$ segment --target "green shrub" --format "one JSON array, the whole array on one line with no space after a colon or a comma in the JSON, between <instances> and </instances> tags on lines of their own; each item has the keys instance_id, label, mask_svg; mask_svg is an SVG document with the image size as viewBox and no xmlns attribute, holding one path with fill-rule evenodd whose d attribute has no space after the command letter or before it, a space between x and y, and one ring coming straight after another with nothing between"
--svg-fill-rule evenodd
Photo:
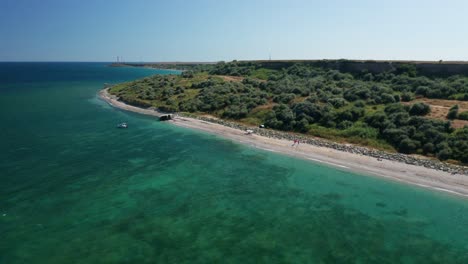
<instances>
[{"instance_id":1,"label":"green shrub","mask_svg":"<svg viewBox=\"0 0 468 264\"><path fill-rule=\"evenodd\" d=\"M468 120L468 111L465 111L458 114L458 119L463 120Z\"/></svg>"},{"instance_id":2,"label":"green shrub","mask_svg":"<svg viewBox=\"0 0 468 264\"><path fill-rule=\"evenodd\" d=\"M368 138L369 139L373 138L376 139L379 133L377 129L368 126L364 124L357 124L345 130L342 133L343 136L348 137Z\"/></svg>"},{"instance_id":3,"label":"green shrub","mask_svg":"<svg viewBox=\"0 0 468 264\"><path fill-rule=\"evenodd\" d=\"M415 152L418 147L418 142L410 139L411 138L406 138L402 140L399 145L399 151L405 153L411 153Z\"/></svg>"},{"instance_id":4,"label":"green shrub","mask_svg":"<svg viewBox=\"0 0 468 264\"><path fill-rule=\"evenodd\" d=\"M451 119L456 119L458 117L458 113L459 107L458 105L453 105L455 106L451 107L447 115L447 118L453 120Z\"/></svg>"},{"instance_id":5,"label":"green shrub","mask_svg":"<svg viewBox=\"0 0 468 264\"><path fill-rule=\"evenodd\" d=\"M428 114L429 112L430 114L431 109L429 105L424 103L416 103L412 105L409 111L410 115L414 115L423 116Z\"/></svg>"},{"instance_id":6,"label":"green shrub","mask_svg":"<svg viewBox=\"0 0 468 264\"><path fill-rule=\"evenodd\" d=\"M406 92L404 93L402 93L401 97L401 101L406 102L408 102L414 100L414 96L410 93Z\"/></svg>"}]
</instances>

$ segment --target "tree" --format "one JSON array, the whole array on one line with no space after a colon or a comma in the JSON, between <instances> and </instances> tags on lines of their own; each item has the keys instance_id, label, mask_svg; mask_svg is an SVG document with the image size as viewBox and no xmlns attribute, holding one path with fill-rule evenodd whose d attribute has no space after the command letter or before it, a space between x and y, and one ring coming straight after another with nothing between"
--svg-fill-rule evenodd
<instances>
[{"instance_id":1,"label":"tree","mask_svg":"<svg viewBox=\"0 0 468 264\"><path fill-rule=\"evenodd\" d=\"M193 71L186 71L182 72L181 76L184 78L193 78L194 76L194 75Z\"/></svg>"},{"instance_id":2,"label":"tree","mask_svg":"<svg viewBox=\"0 0 468 264\"><path fill-rule=\"evenodd\" d=\"M395 103L395 97L390 94L387 94L385 93L381 95L381 99L384 104Z\"/></svg>"},{"instance_id":3,"label":"tree","mask_svg":"<svg viewBox=\"0 0 468 264\"><path fill-rule=\"evenodd\" d=\"M449 159L452 155L452 151L450 147L447 147L449 146L443 148L437 152L437 158L441 160L445 160Z\"/></svg>"},{"instance_id":4,"label":"tree","mask_svg":"<svg viewBox=\"0 0 468 264\"><path fill-rule=\"evenodd\" d=\"M273 99L274 102L286 104L293 100L295 97L295 95L293 94L282 94L275 96Z\"/></svg>"},{"instance_id":5,"label":"tree","mask_svg":"<svg viewBox=\"0 0 468 264\"><path fill-rule=\"evenodd\" d=\"M301 132L306 132L308 131L308 127L309 123L307 120L308 119L303 118L299 121L295 123L297 124L295 124L297 130Z\"/></svg>"},{"instance_id":6,"label":"tree","mask_svg":"<svg viewBox=\"0 0 468 264\"><path fill-rule=\"evenodd\" d=\"M426 96L429 90L429 88L425 86L420 86L416 89L415 94L419 95Z\"/></svg>"},{"instance_id":7,"label":"tree","mask_svg":"<svg viewBox=\"0 0 468 264\"><path fill-rule=\"evenodd\" d=\"M409 112L411 114L409 115L414 115L423 116L429 114L431 110L430 106L424 103L416 103L412 105Z\"/></svg>"},{"instance_id":8,"label":"tree","mask_svg":"<svg viewBox=\"0 0 468 264\"><path fill-rule=\"evenodd\" d=\"M410 77L415 77L417 74L417 70L415 65L413 64L401 64L396 67L396 74L400 75L406 75Z\"/></svg>"},{"instance_id":9,"label":"tree","mask_svg":"<svg viewBox=\"0 0 468 264\"><path fill-rule=\"evenodd\" d=\"M452 152L450 156L455 159L458 160L462 161L464 163L468 163L468 127L464 126L466 127L459 129L455 132L453 134L450 138L448 142Z\"/></svg>"},{"instance_id":10,"label":"tree","mask_svg":"<svg viewBox=\"0 0 468 264\"><path fill-rule=\"evenodd\" d=\"M398 150L404 153L414 153L418 147L418 142L414 141L409 138L404 138L400 143L398 148L400 149Z\"/></svg>"},{"instance_id":11,"label":"tree","mask_svg":"<svg viewBox=\"0 0 468 264\"><path fill-rule=\"evenodd\" d=\"M278 105L273 108L274 114L275 119L280 122L276 123L275 123L273 118L273 122L266 122L268 123L270 127L272 127L284 130L292 130L295 124L295 116L293 112L287 105L281 104L279 105Z\"/></svg>"},{"instance_id":12,"label":"tree","mask_svg":"<svg viewBox=\"0 0 468 264\"><path fill-rule=\"evenodd\" d=\"M452 120L457 118L458 114L459 106L457 105L455 105L451 107L447 115L447 118Z\"/></svg>"},{"instance_id":13,"label":"tree","mask_svg":"<svg viewBox=\"0 0 468 264\"><path fill-rule=\"evenodd\" d=\"M401 100L404 102L408 102L413 100L414 98L414 97L411 93L407 92L405 92L401 94Z\"/></svg>"},{"instance_id":14,"label":"tree","mask_svg":"<svg viewBox=\"0 0 468 264\"><path fill-rule=\"evenodd\" d=\"M323 112L320 106L316 104L313 104L308 101L304 101L304 102L294 104L292 108L296 116L301 118L305 117L308 121L310 123L318 122L322 119L323 113Z\"/></svg>"},{"instance_id":15,"label":"tree","mask_svg":"<svg viewBox=\"0 0 468 264\"><path fill-rule=\"evenodd\" d=\"M384 110L385 112L386 113L390 115L390 114L402 112L406 112L405 106L403 104L399 103L396 103L385 106Z\"/></svg>"},{"instance_id":16,"label":"tree","mask_svg":"<svg viewBox=\"0 0 468 264\"><path fill-rule=\"evenodd\" d=\"M328 98L328 103L329 103L336 108L339 108L345 105L346 105L346 100L342 98L330 98L329 100Z\"/></svg>"},{"instance_id":17,"label":"tree","mask_svg":"<svg viewBox=\"0 0 468 264\"><path fill-rule=\"evenodd\" d=\"M433 153L434 151L434 144L432 143L427 143L423 145L423 151L425 154L429 153Z\"/></svg>"},{"instance_id":18,"label":"tree","mask_svg":"<svg viewBox=\"0 0 468 264\"><path fill-rule=\"evenodd\" d=\"M468 111L465 111L458 114L458 119L464 120L468 120Z\"/></svg>"}]
</instances>

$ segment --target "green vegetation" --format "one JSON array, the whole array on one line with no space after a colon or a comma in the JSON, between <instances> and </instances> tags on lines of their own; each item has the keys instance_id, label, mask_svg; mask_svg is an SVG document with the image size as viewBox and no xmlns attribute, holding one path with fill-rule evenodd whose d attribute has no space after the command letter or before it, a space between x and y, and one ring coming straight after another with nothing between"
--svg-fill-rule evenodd
<instances>
[{"instance_id":1,"label":"green vegetation","mask_svg":"<svg viewBox=\"0 0 468 264\"><path fill-rule=\"evenodd\" d=\"M463 120L468 120L468 111L463 111L465 112L461 112L458 116L458 119Z\"/></svg>"},{"instance_id":2,"label":"green vegetation","mask_svg":"<svg viewBox=\"0 0 468 264\"><path fill-rule=\"evenodd\" d=\"M457 118L458 117L459 105L455 105L451 107L447 115L447 118L452 120Z\"/></svg>"},{"instance_id":3,"label":"green vegetation","mask_svg":"<svg viewBox=\"0 0 468 264\"><path fill-rule=\"evenodd\" d=\"M155 107L163 111L178 111L194 113L207 113L220 117L254 125L264 124L268 127L280 130L297 132L389 150L394 150L405 153L415 153L438 157L443 160L450 159L468 163L468 127L453 129L449 120L436 120L428 117L432 107L424 103L410 103L415 98L426 98L468 100L468 78L461 76L439 77L418 75L416 68L411 65L400 65L391 71L375 74L367 71L357 72L347 72L309 64L295 63L283 68L271 67L264 63L256 62L234 62L193 67L179 75L169 75L155 76L113 87L110 92L130 104L145 107ZM451 108L448 118L468 119L468 112L458 113L458 108Z\"/></svg>"}]
</instances>

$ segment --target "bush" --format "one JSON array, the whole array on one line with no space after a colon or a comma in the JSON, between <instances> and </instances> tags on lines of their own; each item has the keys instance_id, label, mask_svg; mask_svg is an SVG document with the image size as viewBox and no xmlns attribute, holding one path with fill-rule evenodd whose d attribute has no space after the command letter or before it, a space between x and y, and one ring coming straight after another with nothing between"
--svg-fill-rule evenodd
<instances>
[{"instance_id":1,"label":"bush","mask_svg":"<svg viewBox=\"0 0 468 264\"><path fill-rule=\"evenodd\" d=\"M385 113L389 114L402 112L406 112L405 106L404 105L399 103L394 103L396 104L390 104L386 106L385 107L384 109Z\"/></svg>"},{"instance_id":2,"label":"bush","mask_svg":"<svg viewBox=\"0 0 468 264\"><path fill-rule=\"evenodd\" d=\"M418 142L412 140L408 138L406 138L402 140L399 145L399 151L405 153L411 153L415 152L418 147Z\"/></svg>"},{"instance_id":3,"label":"bush","mask_svg":"<svg viewBox=\"0 0 468 264\"><path fill-rule=\"evenodd\" d=\"M401 96L401 101L406 102L408 102L414 100L414 96L410 93L405 92L405 94L404 92Z\"/></svg>"},{"instance_id":4,"label":"bush","mask_svg":"<svg viewBox=\"0 0 468 264\"><path fill-rule=\"evenodd\" d=\"M347 137L354 137L370 139L373 138L377 138L379 131L376 129L368 126L364 124L355 124L357 125L352 126L347 129L343 131L343 135Z\"/></svg>"},{"instance_id":5,"label":"bush","mask_svg":"<svg viewBox=\"0 0 468 264\"><path fill-rule=\"evenodd\" d=\"M307 120L307 119L304 118L300 120L301 121L296 122L295 127L298 131L303 132L307 132L309 123Z\"/></svg>"},{"instance_id":6,"label":"bush","mask_svg":"<svg viewBox=\"0 0 468 264\"><path fill-rule=\"evenodd\" d=\"M295 95L293 94L282 94L275 96L273 99L273 101L277 103L281 103L286 104L293 100L295 97Z\"/></svg>"},{"instance_id":7,"label":"bush","mask_svg":"<svg viewBox=\"0 0 468 264\"><path fill-rule=\"evenodd\" d=\"M468 120L468 111L465 111L458 114L458 119L463 120Z\"/></svg>"},{"instance_id":8,"label":"bush","mask_svg":"<svg viewBox=\"0 0 468 264\"><path fill-rule=\"evenodd\" d=\"M328 100L328 104L329 102L333 107L338 108L342 107L342 106L346 105L346 100L345 100L342 98L331 98Z\"/></svg>"},{"instance_id":9,"label":"bush","mask_svg":"<svg viewBox=\"0 0 468 264\"><path fill-rule=\"evenodd\" d=\"M429 90L429 88L424 86L421 86L417 88L415 92L415 94L419 95L426 96Z\"/></svg>"},{"instance_id":10,"label":"bush","mask_svg":"<svg viewBox=\"0 0 468 264\"><path fill-rule=\"evenodd\" d=\"M452 153L451 149L447 147L448 148L441 149L437 154L437 158L441 160L445 160L449 159L452 155Z\"/></svg>"},{"instance_id":11,"label":"bush","mask_svg":"<svg viewBox=\"0 0 468 264\"><path fill-rule=\"evenodd\" d=\"M385 93L381 95L381 99L384 104L395 103L395 97L389 94L388 94Z\"/></svg>"},{"instance_id":12,"label":"bush","mask_svg":"<svg viewBox=\"0 0 468 264\"><path fill-rule=\"evenodd\" d=\"M417 103L412 105L409 111L410 115L414 115L423 116L428 114L429 112L430 114L430 106L424 103Z\"/></svg>"},{"instance_id":13,"label":"bush","mask_svg":"<svg viewBox=\"0 0 468 264\"><path fill-rule=\"evenodd\" d=\"M426 145L425 143L423 147L423 151L425 154L429 153L433 153L434 151L434 144L430 143L426 143Z\"/></svg>"},{"instance_id":14,"label":"bush","mask_svg":"<svg viewBox=\"0 0 468 264\"><path fill-rule=\"evenodd\" d=\"M468 127L464 127L464 128L459 129L452 134L449 140L449 144L451 148L451 153L450 158L452 158L460 161L466 164L468 164Z\"/></svg>"},{"instance_id":15,"label":"bush","mask_svg":"<svg viewBox=\"0 0 468 264\"><path fill-rule=\"evenodd\" d=\"M354 106L357 107L365 107L365 102L361 100L359 100L355 102Z\"/></svg>"},{"instance_id":16,"label":"bush","mask_svg":"<svg viewBox=\"0 0 468 264\"><path fill-rule=\"evenodd\" d=\"M343 121L339 123L338 123L337 127L338 129L342 129L343 130L348 128L352 126L353 124L353 122L346 120Z\"/></svg>"},{"instance_id":17,"label":"bush","mask_svg":"<svg viewBox=\"0 0 468 264\"><path fill-rule=\"evenodd\" d=\"M182 72L181 76L184 78L193 78L194 76L193 72L191 71L186 71Z\"/></svg>"},{"instance_id":18,"label":"bush","mask_svg":"<svg viewBox=\"0 0 468 264\"><path fill-rule=\"evenodd\" d=\"M447 115L447 118L453 120L451 119L456 119L458 115L459 106L457 105L453 105L455 106L451 107Z\"/></svg>"},{"instance_id":19,"label":"bush","mask_svg":"<svg viewBox=\"0 0 468 264\"><path fill-rule=\"evenodd\" d=\"M459 118L458 117L458 109L453 109L455 110L449 110L448 115L447 113L447 118L451 120Z\"/></svg>"}]
</instances>

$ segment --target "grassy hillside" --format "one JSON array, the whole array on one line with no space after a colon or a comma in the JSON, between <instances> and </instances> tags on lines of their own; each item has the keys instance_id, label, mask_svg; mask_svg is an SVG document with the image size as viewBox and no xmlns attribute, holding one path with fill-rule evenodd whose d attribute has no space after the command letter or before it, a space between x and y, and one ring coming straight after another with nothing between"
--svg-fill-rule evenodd
<instances>
[{"instance_id":1,"label":"grassy hillside","mask_svg":"<svg viewBox=\"0 0 468 264\"><path fill-rule=\"evenodd\" d=\"M264 124L268 127L286 131L294 131L344 142L348 142L407 153L415 153L438 157L443 160L450 159L468 163L468 121L464 121L468 98L468 78L463 76L437 77L419 75L416 69L411 65L401 65L390 71L374 74L364 70L358 73L346 73L333 69L293 62L288 68L274 69L264 67L262 63L248 62L233 62L195 67L178 75L158 75L113 87L110 92L118 96L127 103L143 107L155 107L163 111L188 112L199 114L208 114L238 122L254 125ZM451 122L457 123L455 128Z\"/></svg>"}]
</instances>

